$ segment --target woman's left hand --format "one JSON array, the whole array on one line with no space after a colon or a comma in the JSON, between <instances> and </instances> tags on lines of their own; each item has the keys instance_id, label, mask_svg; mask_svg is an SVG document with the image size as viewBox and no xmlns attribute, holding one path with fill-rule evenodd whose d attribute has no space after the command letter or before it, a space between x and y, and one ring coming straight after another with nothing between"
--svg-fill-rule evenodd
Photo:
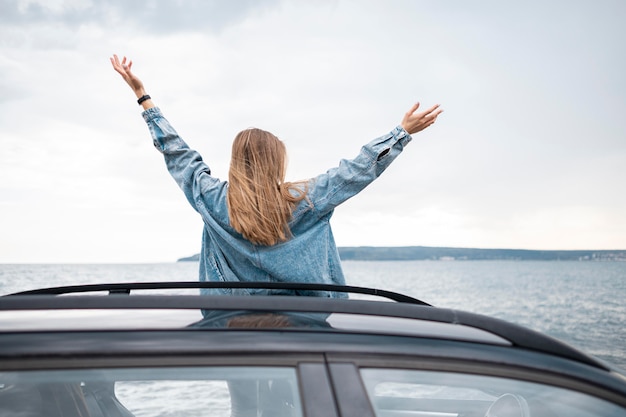
<instances>
[{"instance_id":1,"label":"woman's left hand","mask_svg":"<svg viewBox=\"0 0 626 417\"><path fill-rule=\"evenodd\" d=\"M131 70L132 62L125 57L120 61L117 55L114 54L110 59L111 62L115 71L119 73L126 82L134 91L138 98L145 94L145 90L142 82L137 76L133 74Z\"/></svg>"}]
</instances>

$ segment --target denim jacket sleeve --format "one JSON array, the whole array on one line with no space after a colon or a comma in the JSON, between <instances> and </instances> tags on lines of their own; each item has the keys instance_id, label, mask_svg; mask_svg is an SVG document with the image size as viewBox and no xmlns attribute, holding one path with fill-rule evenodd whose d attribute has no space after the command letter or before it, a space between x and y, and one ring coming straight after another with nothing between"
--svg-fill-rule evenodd
<instances>
[{"instance_id":1,"label":"denim jacket sleeve","mask_svg":"<svg viewBox=\"0 0 626 417\"><path fill-rule=\"evenodd\" d=\"M378 177L402 151L413 138L401 126L397 126L391 132L376 139L363 146L357 157L350 160L341 160L338 167L333 168L313 179L309 186L309 199L319 216L323 216L345 201L358 193Z\"/></svg>"},{"instance_id":2,"label":"denim jacket sleeve","mask_svg":"<svg viewBox=\"0 0 626 417\"><path fill-rule=\"evenodd\" d=\"M165 118L157 106L144 111L142 115L148 126L153 139L154 146L163 154L169 172L179 186L194 209L198 210L197 201L211 187L219 184L219 180L210 175L210 168L204 163L200 154L189 147Z\"/></svg>"}]
</instances>

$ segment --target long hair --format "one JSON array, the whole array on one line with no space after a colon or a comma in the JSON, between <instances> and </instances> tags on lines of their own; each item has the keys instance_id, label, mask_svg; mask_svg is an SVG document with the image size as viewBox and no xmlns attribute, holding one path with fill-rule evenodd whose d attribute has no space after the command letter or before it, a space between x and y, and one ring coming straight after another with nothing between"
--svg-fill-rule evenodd
<instances>
[{"instance_id":1,"label":"long hair","mask_svg":"<svg viewBox=\"0 0 626 417\"><path fill-rule=\"evenodd\" d=\"M286 168L287 157L285 145L274 135L261 129L251 128L238 133L233 142L227 196L228 213L231 226L245 238L254 244L271 245L288 240L292 236L288 224L292 217L292 213L297 203L306 197L306 188L284 181Z\"/></svg>"}]
</instances>

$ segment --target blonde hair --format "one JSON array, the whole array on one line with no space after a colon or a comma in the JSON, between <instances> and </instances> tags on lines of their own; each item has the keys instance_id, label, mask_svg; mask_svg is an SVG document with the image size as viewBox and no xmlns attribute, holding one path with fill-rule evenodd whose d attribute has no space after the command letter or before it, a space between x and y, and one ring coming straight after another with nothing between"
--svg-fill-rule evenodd
<instances>
[{"instance_id":1,"label":"blonde hair","mask_svg":"<svg viewBox=\"0 0 626 417\"><path fill-rule=\"evenodd\" d=\"M292 217L292 213L297 203L306 197L306 188L284 181L287 157L285 145L274 135L261 129L251 128L238 133L233 142L227 196L228 213L231 226L245 238L254 244L270 246L287 240L292 236L288 224Z\"/></svg>"}]
</instances>

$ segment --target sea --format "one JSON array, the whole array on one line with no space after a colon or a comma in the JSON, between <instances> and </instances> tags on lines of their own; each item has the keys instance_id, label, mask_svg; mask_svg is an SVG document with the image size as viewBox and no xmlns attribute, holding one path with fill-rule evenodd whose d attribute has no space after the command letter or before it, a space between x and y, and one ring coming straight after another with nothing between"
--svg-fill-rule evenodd
<instances>
[{"instance_id":1,"label":"sea","mask_svg":"<svg viewBox=\"0 0 626 417\"><path fill-rule=\"evenodd\" d=\"M407 294L435 306L455 309L492 316L525 326L552 336L621 369L626 371L626 262L562 261L343 261L343 267L348 285L374 287ZM122 282L173 281L193 281L198 279L198 265L195 261L151 264L0 264L0 295L44 287L68 285Z\"/></svg>"}]
</instances>

